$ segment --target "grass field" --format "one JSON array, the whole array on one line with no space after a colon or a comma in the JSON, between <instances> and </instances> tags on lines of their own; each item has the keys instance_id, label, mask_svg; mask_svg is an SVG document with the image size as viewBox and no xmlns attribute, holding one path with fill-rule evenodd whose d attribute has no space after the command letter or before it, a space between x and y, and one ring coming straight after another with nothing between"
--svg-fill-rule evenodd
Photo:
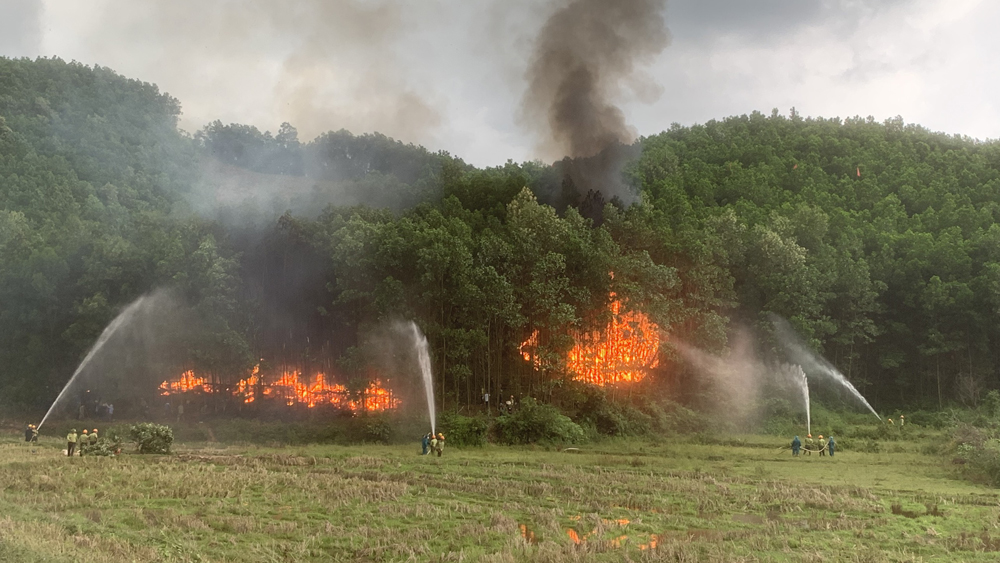
<instances>
[{"instance_id":1,"label":"grass field","mask_svg":"<svg viewBox=\"0 0 1000 563\"><path fill-rule=\"evenodd\" d=\"M960 480L948 458L921 454L921 442L893 442L892 453L837 452L836 457L792 458L776 437L745 436L729 445L702 445L686 440L604 442L567 453L545 448L447 448L442 458L417 456L418 446L314 446L279 448L178 444L174 455L68 459L60 455L63 442L46 438L32 451L12 437L0 446L0 561L116 562L121 561L745 561L996 561L1000 550L1000 499L996 491Z\"/></svg>"}]
</instances>

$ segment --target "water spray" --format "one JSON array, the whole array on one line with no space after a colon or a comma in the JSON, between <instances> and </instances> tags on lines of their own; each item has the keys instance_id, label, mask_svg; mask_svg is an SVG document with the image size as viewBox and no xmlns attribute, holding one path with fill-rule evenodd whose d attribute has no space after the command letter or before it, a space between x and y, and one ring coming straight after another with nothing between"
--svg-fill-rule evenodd
<instances>
[{"instance_id":1,"label":"water spray","mask_svg":"<svg viewBox=\"0 0 1000 563\"><path fill-rule=\"evenodd\" d=\"M414 340L414 344L425 390L432 433L436 434L436 419L431 366L428 342L415 322L411 321L410 326Z\"/></svg>"},{"instance_id":2,"label":"water spray","mask_svg":"<svg viewBox=\"0 0 1000 563\"><path fill-rule=\"evenodd\" d=\"M104 330L96 342L92 347L47 411L37 428L39 430L79 376L112 336L124 325L133 318L145 302L149 299L148 294L140 297L124 309Z\"/></svg>"},{"instance_id":3,"label":"water spray","mask_svg":"<svg viewBox=\"0 0 1000 563\"><path fill-rule=\"evenodd\" d=\"M881 421L882 419L858 390L831 364L823 358L808 350L788 322L776 315L771 314L771 319L780 342L794 362L800 365L805 372L826 376L846 388L874 415Z\"/></svg>"},{"instance_id":4,"label":"water spray","mask_svg":"<svg viewBox=\"0 0 1000 563\"><path fill-rule=\"evenodd\" d=\"M793 369L803 394L805 408L807 420L807 435L811 435L811 418L808 379L805 372L801 366L796 365Z\"/></svg>"}]
</instances>

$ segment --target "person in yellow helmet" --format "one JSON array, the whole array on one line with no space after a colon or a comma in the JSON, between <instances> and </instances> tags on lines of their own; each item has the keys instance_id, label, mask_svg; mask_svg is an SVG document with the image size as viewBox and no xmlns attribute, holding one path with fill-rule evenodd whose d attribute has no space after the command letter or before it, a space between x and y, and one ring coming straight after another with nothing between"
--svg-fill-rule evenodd
<instances>
[{"instance_id":1,"label":"person in yellow helmet","mask_svg":"<svg viewBox=\"0 0 1000 563\"><path fill-rule=\"evenodd\" d=\"M819 449L819 456L826 456L826 443L823 435L819 435L817 445Z\"/></svg>"},{"instance_id":2,"label":"person in yellow helmet","mask_svg":"<svg viewBox=\"0 0 1000 563\"><path fill-rule=\"evenodd\" d=\"M75 427L68 433L67 438L67 457L73 457L77 441L77 435Z\"/></svg>"},{"instance_id":3,"label":"person in yellow helmet","mask_svg":"<svg viewBox=\"0 0 1000 563\"><path fill-rule=\"evenodd\" d=\"M806 455L811 455L814 449L815 443L813 438L811 434L807 434L805 441L805 446L804 450L806 453Z\"/></svg>"},{"instance_id":4,"label":"person in yellow helmet","mask_svg":"<svg viewBox=\"0 0 1000 563\"><path fill-rule=\"evenodd\" d=\"M79 456L84 456L86 450L89 444L88 430L84 429L81 434L78 438L78 446L77 448Z\"/></svg>"},{"instance_id":5,"label":"person in yellow helmet","mask_svg":"<svg viewBox=\"0 0 1000 563\"><path fill-rule=\"evenodd\" d=\"M438 457L442 456L445 439L444 434L439 432L437 436L437 444L436 449Z\"/></svg>"}]
</instances>

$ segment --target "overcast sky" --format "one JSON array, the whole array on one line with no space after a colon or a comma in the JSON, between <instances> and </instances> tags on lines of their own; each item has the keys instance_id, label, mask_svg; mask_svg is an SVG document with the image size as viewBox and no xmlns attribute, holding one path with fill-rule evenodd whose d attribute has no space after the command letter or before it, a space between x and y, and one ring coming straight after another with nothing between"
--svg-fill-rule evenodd
<instances>
[{"instance_id":1,"label":"overcast sky","mask_svg":"<svg viewBox=\"0 0 1000 563\"><path fill-rule=\"evenodd\" d=\"M182 127L192 133L211 120L246 123L274 132L284 120L296 125L304 141L325 130L377 131L436 150L446 150L480 167L540 157L539 143L518 119L533 43L546 18L568 0L295 0L0 0L0 56L51 56L109 67L128 77L152 82L182 101ZM796 109L803 116L873 116L880 120L898 115L929 128L983 139L1000 137L1000 56L1000 2L985 0L668 0L665 15L672 42L641 74L622 86L620 106L639 135L656 134L676 122L686 125L748 112Z\"/></svg>"}]
</instances>

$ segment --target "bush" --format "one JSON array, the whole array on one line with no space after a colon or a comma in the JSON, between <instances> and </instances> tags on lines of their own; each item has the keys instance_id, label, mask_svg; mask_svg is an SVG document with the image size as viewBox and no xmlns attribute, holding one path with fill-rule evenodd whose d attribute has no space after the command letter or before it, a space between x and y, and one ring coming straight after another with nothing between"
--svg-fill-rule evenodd
<instances>
[{"instance_id":1,"label":"bush","mask_svg":"<svg viewBox=\"0 0 1000 563\"><path fill-rule=\"evenodd\" d=\"M388 444L392 435L392 426L385 416L372 416L367 419L364 424L363 438L365 442L373 442L377 443Z\"/></svg>"},{"instance_id":2,"label":"bush","mask_svg":"<svg viewBox=\"0 0 1000 563\"><path fill-rule=\"evenodd\" d=\"M664 401L648 405L646 409L651 415L655 429L660 432L678 434L693 434L705 431L707 427L707 422L703 416L684 406L670 401Z\"/></svg>"},{"instance_id":3,"label":"bush","mask_svg":"<svg viewBox=\"0 0 1000 563\"><path fill-rule=\"evenodd\" d=\"M440 426L445 435L449 445L466 446L485 446L489 424L483 417L468 417L455 414L446 414L441 417Z\"/></svg>"},{"instance_id":4,"label":"bush","mask_svg":"<svg viewBox=\"0 0 1000 563\"><path fill-rule=\"evenodd\" d=\"M958 455L966 464L966 472L971 474L974 479L983 481L992 486L1000 486L1000 441L994 440L988 440L978 447L968 443L959 445L958 450Z\"/></svg>"},{"instance_id":5,"label":"bush","mask_svg":"<svg viewBox=\"0 0 1000 563\"><path fill-rule=\"evenodd\" d=\"M500 441L509 444L522 444L546 441L557 442L577 442L582 441L584 433L580 426L567 417L563 415L554 406L537 402L532 398L524 398L515 412L499 416L496 421L496 428Z\"/></svg>"},{"instance_id":6,"label":"bush","mask_svg":"<svg viewBox=\"0 0 1000 563\"><path fill-rule=\"evenodd\" d=\"M106 436L100 436L96 444L87 446L86 455L89 456L109 456L120 455L122 448L122 441Z\"/></svg>"},{"instance_id":7,"label":"bush","mask_svg":"<svg viewBox=\"0 0 1000 563\"><path fill-rule=\"evenodd\" d=\"M980 409L984 412L986 416L992 419L1000 419L1000 391L996 390L990 390L980 404Z\"/></svg>"},{"instance_id":8,"label":"bush","mask_svg":"<svg viewBox=\"0 0 1000 563\"><path fill-rule=\"evenodd\" d=\"M582 426L591 427L599 434L618 437L646 435L650 433L653 423L653 417L629 404L609 400L604 390L588 387L577 393L574 408L575 414L572 418Z\"/></svg>"},{"instance_id":9,"label":"bush","mask_svg":"<svg viewBox=\"0 0 1000 563\"><path fill-rule=\"evenodd\" d=\"M169 454L173 439L173 433L170 427L153 423L140 423L132 425L129 429L128 436L130 441L136 444L136 452L142 454Z\"/></svg>"}]
</instances>

